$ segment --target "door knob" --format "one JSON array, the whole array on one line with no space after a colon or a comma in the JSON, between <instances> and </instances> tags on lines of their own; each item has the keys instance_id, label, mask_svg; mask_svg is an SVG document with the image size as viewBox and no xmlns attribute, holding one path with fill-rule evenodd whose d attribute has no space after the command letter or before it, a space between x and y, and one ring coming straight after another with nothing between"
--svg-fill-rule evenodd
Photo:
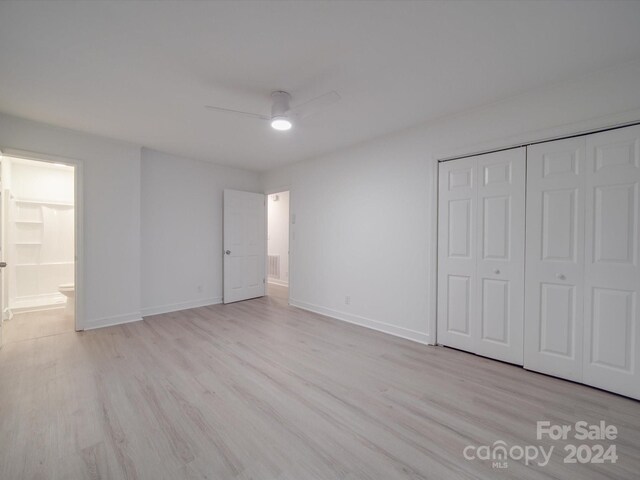
<instances>
[{"instance_id":1,"label":"door knob","mask_svg":"<svg viewBox=\"0 0 640 480\"><path fill-rule=\"evenodd\" d=\"M495 269L494 271L494 275L495 273L496 275L501 273L499 269Z\"/></svg>"},{"instance_id":2,"label":"door knob","mask_svg":"<svg viewBox=\"0 0 640 480\"><path fill-rule=\"evenodd\" d=\"M565 280L566 278L567 277L563 274L560 273L556 275L556 278L560 280Z\"/></svg>"},{"instance_id":3,"label":"door knob","mask_svg":"<svg viewBox=\"0 0 640 480\"><path fill-rule=\"evenodd\" d=\"M0 262L0 268L4 268L7 267L7 263L5 262Z\"/></svg>"},{"instance_id":4,"label":"door knob","mask_svg":"<svg viewBox=\"0 0 640 480\"><path fill-rule=\"evenodd\" d=\"M231 251L230 250L226 250L225 253L226 255L230 255L231 253Z\"/></svg>"}]
</instances>

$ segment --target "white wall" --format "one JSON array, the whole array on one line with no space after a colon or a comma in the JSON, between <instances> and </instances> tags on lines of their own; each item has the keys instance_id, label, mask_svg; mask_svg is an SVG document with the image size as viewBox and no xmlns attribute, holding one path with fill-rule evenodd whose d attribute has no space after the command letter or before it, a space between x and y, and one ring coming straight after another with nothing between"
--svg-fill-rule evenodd
<instances>
[{"instance_id":1,"label":"white wall","mask_svg":"<svg viewBox=\"0 0 640 480\"><path fill-rule=\"evenodd\" d=\"M286 191L275 194L268 195L268 255L280 255L280 278L268 278L268 282L287 286L289 281L289 257L288 253L289 245L289 192ZM277 194L278 200L274 201Z\"/></svg>"},{"instance_id":2,"label":"white wall","mask_svg":"<svg viewBox=\"0 0 640 480\"><path fill-rule=\"evenodd\" d=\"M80 160L82 164L84 188L83 222L84 228L84 318L79 319L81 328L90 328L140 319L140 148L135 146L15 117L0 113L0 149L18 149L51 156L57 156Z\"/></svg>"},{"instance_id":3,"label":"white wall","mask_svg":"<svg viewBox=\"0 0 640 480\"><path fill-rule=\"evenodd\" d=\"M435 235L436 213L435 182L437 159L458 154L471 153L599 128L640 119L640 62L634 62L573 81L555 85L458 115L445 118L377 139L355 147L264 174L262 180L266 192L285 185L291 187L291 213L297 220L292 226L290 303L295 305L422 342L435 342ZM351 297L349 306L345 302L345 296Z\"/></svg>"},{"instance_id":4,"label":"white wall","mask_svg":"<svg viewBox=\"0 0 640 480\"><path fill-rule=\"evenodd\" d=\"M222 204L224 189L232 189L261 192L259 174L242 170L219 166L211 163L182 158L143 148L142 157L141 209L142 213L142 305L143 315L148 315L220 302L222 298Z\"/></svg>"},{"instance_id":5,"label":"white wall","mask_svg":"<svg viewBox=\"0 0 640 480\"><path fill-rule=\"evenodd\" d=\"M11 163L3 180L4 193L9 195L9 213L2 226L8 229L8 266L4 271L9 287L8 307L13 311L60 306L65 304L65 296L59 293L59 285L74 283L74 245L74 171L73 167L44 162L34 162L4 157L3 162Z\"/></svg>"},{"instance_id":6,"label":"white wall","mask_svg":"<svg viewBox=\"0 0 640 480\"><path fill-rule=\"evenodd\" d=\"M124 143L27 120L0 113L0 149L25 151L46 156L57 156L81 161L84 189L83 215L84 233L84 318L79 319L80 328L91 328L141 319L143 305L145 314L217 302L222 297L222 189L227 188L261 192L259 174L168 155ZM141 156L144 162L144 179L141 175ZM141 192L144 192L144 205L141 205ZM140 227L144 215L144 230Z\"/></svg>"},{"instance_id":7,"label":"white wall","mask_svg":"<svg viewBox=\"0 0 640 480\"><path fill-rule=\"evenodd\" d=\"M291 300L294 304L419 341L433 341L435 277L435 158L521 143L640 119L640 62L635 62L568 83L555 85L491 105L377 139L355 147L262 175L262 188L271 192L291 188L291 212L297 219L292 228ZM136 146L0 114L0 147L81 160L84 179L84 293L85 315L80 326L86 328L140 319L142 303L148 312L219 299L221 292L221 234L221 192L224 187L258 191L257 175L147 151L144 155L145 175L141 179L141 150ZM144 194L144 229L141 233L141 187ZM345 304L345 296L351 296L350 305ZM141 259L141 243L146 251Z\"/></svg>"}]
</instances>

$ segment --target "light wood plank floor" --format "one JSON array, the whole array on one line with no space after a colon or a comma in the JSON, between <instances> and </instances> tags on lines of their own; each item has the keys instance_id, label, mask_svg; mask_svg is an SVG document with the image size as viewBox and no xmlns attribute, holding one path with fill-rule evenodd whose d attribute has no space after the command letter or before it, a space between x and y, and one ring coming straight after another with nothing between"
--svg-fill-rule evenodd
<instances>
[{"instance_id":1,"label":"light wood plank floor","mask_svg":"<svg viewBox=\"0 0 640 480\"><path fill-rule=\"evenodd\" d=\"M12 319L5 321L3 326L4 332L4 341L8 343L25 340L33 339L47 336L73 332L75 328L73 315L67 315L64 308L14 314Z\"/></svg>"},{"instance_id":2,"label":"light wood plank floor","mask_svg":"<svg viewBox=\"0 0 640 480\"><path fill-rule=\"evenodd\" d=\"M288 287L271 283L267 283L267 295L275 297L288 301L289 291Z\"/></svg>"},{"instance_id":3,"label":"light wood plank floor","mask_svg":"<svg viewBox=\"0 0 640 480\"><path fill-rule=\"evenodd\" d=\"M8 343L0 351L0 479L278 479L464 479L487 478L552 479L638 478L640 470L640 402L445 348L424 346L286 306L286 301L275 296L238 303L201 308L147 318L143 322L80 333L70 333ZM557 423L606 420L619 428L617 465L570 465L562 463L561 443L548 466L542 468L511 461L507 470L492 469L489 462L465 461L461 452L466 445L492 444L500 438L511 445L535 445L535 421L547 419Z\"/></svg>"}]
</instances>

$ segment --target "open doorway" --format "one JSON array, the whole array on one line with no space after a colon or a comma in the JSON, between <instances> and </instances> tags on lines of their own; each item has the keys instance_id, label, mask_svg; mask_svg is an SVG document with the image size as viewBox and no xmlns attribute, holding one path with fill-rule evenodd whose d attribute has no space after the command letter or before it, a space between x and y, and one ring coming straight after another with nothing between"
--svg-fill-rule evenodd
<instances>
[{"instance_id":1,"label":"open doorway","mask_svg":"<svg viewBox=\"0 0 640 480\"><path fill-rule=\"evenodd\" d=\"M2 198L2 253L6 266L2 271L2 297L3 343L26 340L76 331L76 187L76 169L73 165L28 159L4 155L1 162Z\"/></svg>"},{"instance_id":2,"label":"open doorway","mask_svg":"<svg viewBox=\"0 0 640 480\"><path fill-rule=\"evenodd\" d=\"M289 298L289 203L290 197L289 190L268 195L267 228L267 295L288 302Z\"/></svg>"}]
</instances>

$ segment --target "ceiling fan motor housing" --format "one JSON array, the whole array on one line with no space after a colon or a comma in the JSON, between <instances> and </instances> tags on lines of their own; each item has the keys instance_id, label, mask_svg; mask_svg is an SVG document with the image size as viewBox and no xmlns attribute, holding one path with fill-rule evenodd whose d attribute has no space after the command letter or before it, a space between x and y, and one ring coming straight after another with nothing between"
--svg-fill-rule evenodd
<instances>
[{"instance_id":1,"label":"ceiling fan motor housing","mask_svg":"<svg viewBox=\"0 0 640 480\"><path fill-rule=\"evenodd\" d=\"M288 118L288 113L290 110L290 102L291 96L287 92L281 91L276 91L272 93L273 103L271 113L272 120L274 118L281 117Z\"/></svg>"}]
</instances>

